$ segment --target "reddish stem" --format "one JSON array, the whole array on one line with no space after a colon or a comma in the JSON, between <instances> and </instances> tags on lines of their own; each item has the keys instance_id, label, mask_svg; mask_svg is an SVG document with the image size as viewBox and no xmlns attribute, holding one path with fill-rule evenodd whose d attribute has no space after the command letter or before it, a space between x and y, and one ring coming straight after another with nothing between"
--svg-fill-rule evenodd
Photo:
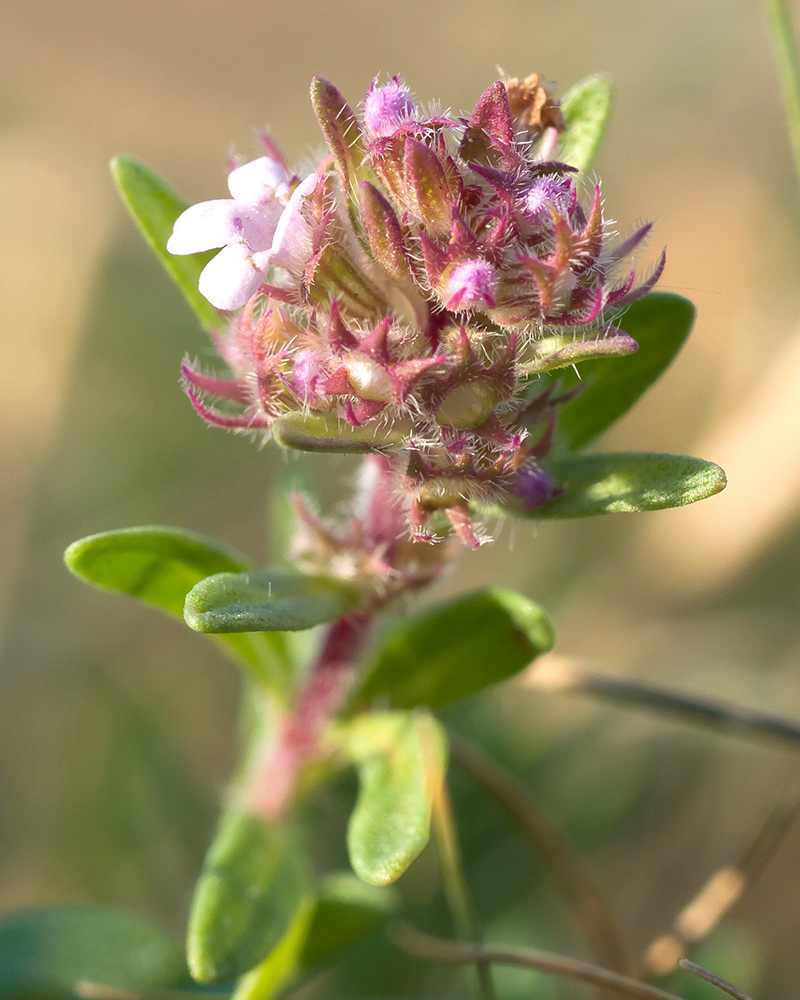
<instances>
[{"instance_id":1,"label":"reddish stem","mask_svg":"<svg viewBox=\"0 0 800 1000\"><path fill-rule=\"evenodd\" d=\"M322 650L300 694L294 712L284 720L279 738L257 767L249 788L249 805L258 814L272 821L282 819L291 804L303 766L315 755L326 723L342 704L354 678L358 657L366 639L372 617L371 613L361 612L343 617L330 626Z\"/></svg>"}]
</instances>

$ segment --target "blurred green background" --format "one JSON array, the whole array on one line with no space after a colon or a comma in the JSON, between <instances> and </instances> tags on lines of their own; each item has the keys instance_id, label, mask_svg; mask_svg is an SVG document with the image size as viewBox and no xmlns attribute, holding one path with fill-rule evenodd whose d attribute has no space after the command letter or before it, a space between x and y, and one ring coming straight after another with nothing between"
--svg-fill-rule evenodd
<instances>
[{"instance_id":1,"label":"blurred green background","mask_svg":"<svg viewBox=\"0 0 800 1000\"><path fill-rule=\"evenodd\" d=\"M550 0L372 3L187 0L5 0L0 37L0 320L6 376L0 403L0 909L56 900L91 899L141 907L181 932L189 895L234 759L237 677L201 638L143 608L81 586L62 569L61 550L76 536L149 521L205 531L268 562L281 538L273 515L289 484L309 484L334 506L346 496L353 466L343 458L307 463L202 426L176 384L183 353L210 359L209 345L116 202L105 166L112 153L132 152L161 171L191 202L223 195L228 149L257 156L253 128L267 126L295 164L319 151L320 137L307 96L311 75L326 75L356 104L376 72L403 73L419 97L462 111L501 70L522 77L536 69L564 89L589 72L608 71L617 83L616 112L598 163L608 213L626 230L639 220L656 220L651 257L666 243L669 263L660 287L692 297L700 312L692 340L668 375L603 443L603 448L683 451L719 462L729 472L729 490L695 508L582 522L506 525L495 545L463 557L440 594L492 581L518 588L543 603L557 624L557 655L592 659L618 675L639 676L800 717L800 207L761 5L755 0ZM452 712L452 721L513 767L581 849L613 907L634 954L661 932L711 871L734 860L800 766L800 758L687 727L532 689L519 680ZM462 779L454 787L474 889L489 939L584 952L548 879L498 813ZM711 939L700 957L765 1000L795 994L800 977L800 826L785 841L756 886ZM406 973L391 947L377 942L314 988L325 996L455 995L458 974L421 965ZM432 858L424 854L403 882L410 913L447 933ZM346 783L326 796L320 860L344 865L341 831L352 786ZM558 982L507 970L497 975L504 998L576 995Z\"/></svg>"}]
</instances>

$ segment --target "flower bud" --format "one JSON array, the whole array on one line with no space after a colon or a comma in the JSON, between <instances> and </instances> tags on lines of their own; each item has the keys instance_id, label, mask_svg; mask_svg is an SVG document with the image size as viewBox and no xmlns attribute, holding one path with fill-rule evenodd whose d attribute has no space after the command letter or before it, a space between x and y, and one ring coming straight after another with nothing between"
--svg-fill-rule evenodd
<instances>
[{"instance_id":1,"label":"flower bud","mask_svg":"<svg viewBox=\"0 0 800 1000\"><path fill-rule=\"evenodd\" d=\"M383 138L391 135L403 124L414 119L416 111L409 87L399 77L394 76L386 85L376 86L377 77L371 84L363 103L363 119L366 131L373 137Z\"/></svg>"},{"instance_id":2,"label":"flower bud","mask_svg":"<svg viewBox=\"0 0 800 1000\"><path fill-rule=\"evenodd\" d=\"M481 259L470 259L445 270L440 292L444 305L452 311L481 310L495 306L497 294L498 278L496 270L488 261Z\"/></svg>"}]
</instances>

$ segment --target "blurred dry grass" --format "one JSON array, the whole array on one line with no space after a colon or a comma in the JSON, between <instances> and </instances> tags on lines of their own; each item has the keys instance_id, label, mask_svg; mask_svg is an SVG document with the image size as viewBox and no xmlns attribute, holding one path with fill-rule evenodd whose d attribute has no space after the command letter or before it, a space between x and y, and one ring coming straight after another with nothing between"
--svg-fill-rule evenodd
<instances>
[{"instance_id":1,"label":"blurred dry grass","mask_svg":"<svg viewBox=\"0 0 800 1000\"><path fill-rule=\"evenodd\" d=\"M148 906L177 922L230 765L236 682L196 638L112 598L84 592L60 569L60 549L73 538L93 530L150 520L207 530L262 555L266 491L288 473L275 456L199 426L174 383L181 354L206 348L133 232L111 192L105 164L113 152L132 152L154 165L193 201L222 192L227 149L253 150L252 128L267 125L289 155L303 156L320 146L306 91L312 74L328 76L355 102L375 72L402 72L420 95L460 109L470 105L499 67L514 76L537 69L566 87L588 72L607 70L617 82L617 111L597 166L611 213L623 224L656 218L654 247L669 246L664 286L694 298L700 313L692 341L667 377L611 435L604 446L695 453L723 464L731 481L725 494L689 510L576 524L506 527L496 546L464 559L450 588L499 579L540 599L555 615L561 652L600 660L614 668L800 715L800 285L800 208L758 0L616 0L366 3L122 0L5 0L0 45L0 326L7 377L0 402L0 635L4 639L0 776L0 906L86 894ZM675 723L656 723L510 687L489 699L479 726L578 832L633 942L644 946L715 866L728 862L797 766L787 755L689 733ZM800 978L798 830L737 914L761 949L761 997L791 993ZM626 833L613 825L621 788L640 805ZM158 743L170 763L167 778L147 760ZM497 918L491 932L519 928L509 915ZM324 479L301 463L288 466L293 475ZM733 924L734 953L748 952Z\"/></svg>"}]
</instances>

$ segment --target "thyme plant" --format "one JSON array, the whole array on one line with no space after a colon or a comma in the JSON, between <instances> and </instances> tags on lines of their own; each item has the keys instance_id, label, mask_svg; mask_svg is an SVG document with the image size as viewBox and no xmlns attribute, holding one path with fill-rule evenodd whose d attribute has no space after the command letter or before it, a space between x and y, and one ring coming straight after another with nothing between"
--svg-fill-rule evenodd
<instances>
[{"instance_id":1,"label":"thyme plant","mask_svg":"<svg viewBox=\"0 0 800 1000\"><path fill-rule=\"evenodd\" d=\"M437 942L408 928L393 931L400 946L422 957L476 963L478 988L486 999L494 994L488 962L505 959L647 998L669 995L632 979L613 934L598 945L606 969L550 955L483 950L467 890L445 779L451 754L520 819L520 794L477 749L450 739L435 711L513 676L554 646L554 631L545 611L528 597L497 584L433 604L424 593L462 554L487 542L500 518L529 521L665 509L708 498L725 487L724 472L707 460L666 454L585 452L665 371L689 334L695 310L684 297L655 291L665 254L644 277L635 261L652 227L619 228L607 218L601 191L589 172L610 111L610 85L603 76L588 77L558 100L550 83L536 75L493 82L464 116L420 104L402 79L374 80L356 111L327 80L314 79L310 94L326 148L319 162L300 170L263 134L263 156L229 165L228 196L188 207L158 174L130 157L112 161L114 181L135 223L210 336L220 360L210 371L187 358L182 367L183 388L202 420L288 449L363 456L348 517L328 517L309 495L292 497L297 529L283 565L264 569L217 542L177 528L145 526L79 539L65 553L69 570L93 586L132 595L212 637L242 671L247 742L191 901L187 945L188 971L148 925L54 913L53 940L107 940L117 929L123 942L41 990L112 998L127 988L160 996L203 988L244 1000L277 997L350 949L395 912L394 884L434 837L457 934L471 945ZM346 830L351 873L315 871L307 847L319 795L344 769L355 769L359 790ZM289 634L320 627L319 641L298 645ZM549 860L570 886L556 849Z\"/></svg>"}]
</instances>

